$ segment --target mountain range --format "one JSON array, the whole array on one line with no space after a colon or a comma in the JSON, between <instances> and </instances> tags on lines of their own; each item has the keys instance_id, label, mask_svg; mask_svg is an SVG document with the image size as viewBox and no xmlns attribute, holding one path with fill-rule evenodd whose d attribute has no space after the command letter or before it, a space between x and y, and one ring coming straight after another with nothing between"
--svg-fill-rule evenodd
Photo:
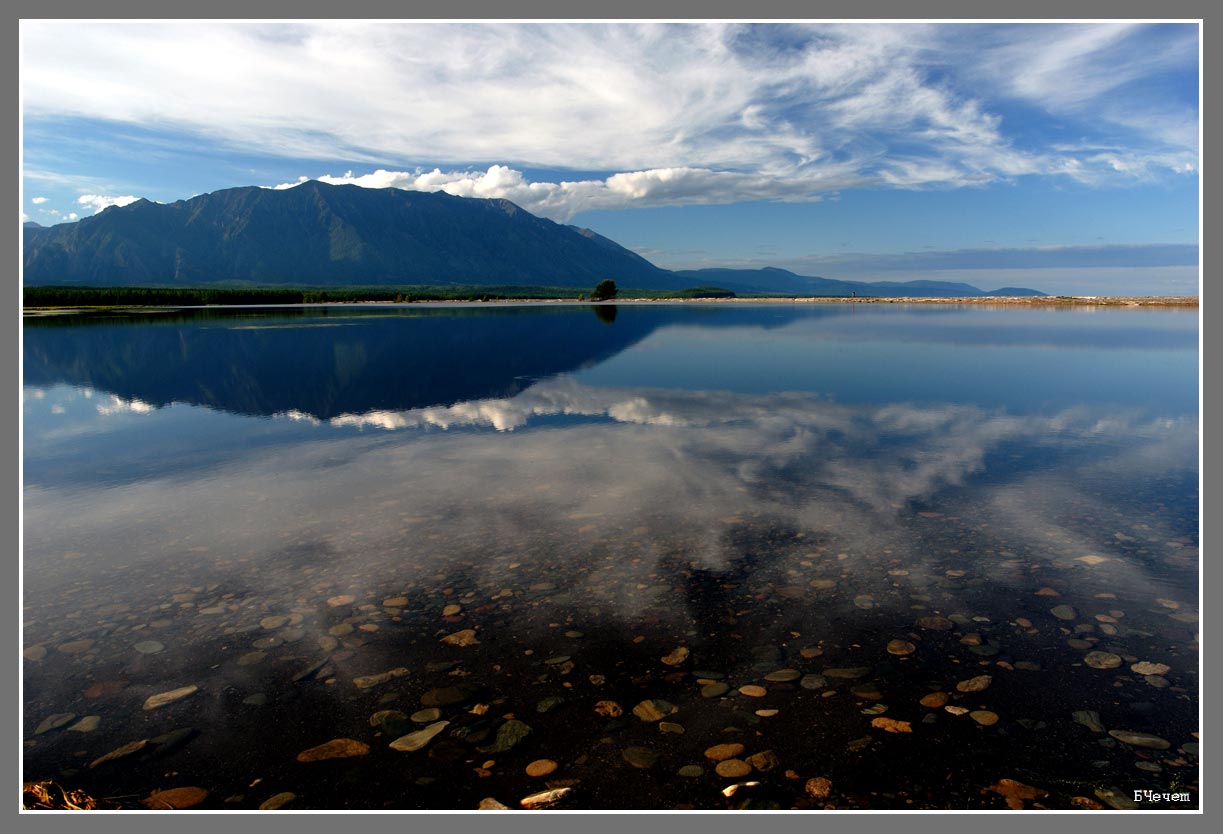
<instances>
[{"instance_id":1,"label":"mountain range","mask_svg":"<svg viewBox=\"0 0 1223 834\"><path fill-rule=\"evenodd\" d=\"M390 188L374 189L309 181L288 189L249 187L225 189L165 205L142 199L124 206L112 206L91 217L50 227L24 224L24 285L145 286L205 287L219 284L268 286L483 285L523 285L590 288L606 277L627 289L674 290L708 285L748 294L924 296L1041 295L1032 289L1008 288L987 292L968 284L949 282L855 282L800 275L777 268L667 271L594 231L539 218L507 200L471 198Z\"/></svg>"}]
</instances>

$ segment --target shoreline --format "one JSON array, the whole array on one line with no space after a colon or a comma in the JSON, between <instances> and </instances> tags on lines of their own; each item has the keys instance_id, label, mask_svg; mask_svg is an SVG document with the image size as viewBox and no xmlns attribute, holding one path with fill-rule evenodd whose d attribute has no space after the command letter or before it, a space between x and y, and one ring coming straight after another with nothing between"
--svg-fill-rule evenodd
<instances>
[{"instance_id":1,"label":"shoreline","mask_svg":"<svg viewBox=\"0 0 1223 834\"><path fill-rule=\"evenodd\" d=\"M388 307L529 304L567 305L666 304L929 304L1055 308L1062 307L1156 307L1198 308L1200 304L1199 296L1070 296L924 297L804 297L771 296L753 297L666 299L632 298L597 301L558 298L550 299L502 299L486 301L428 300L406 302L364 301L339 301L287 304L187 305L123 305L51 307L39 306L22 306L23 317L70 313L117 312L144 310L272 308L330 307L339 306L384 306Z\"/></svg>"}]
</instances>

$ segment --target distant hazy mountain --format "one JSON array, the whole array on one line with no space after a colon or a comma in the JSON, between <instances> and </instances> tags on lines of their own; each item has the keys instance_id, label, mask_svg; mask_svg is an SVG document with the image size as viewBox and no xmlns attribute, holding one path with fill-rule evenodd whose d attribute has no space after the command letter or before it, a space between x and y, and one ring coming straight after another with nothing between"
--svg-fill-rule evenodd
<instances>
[{"instance_id":1,"label":"distant hazy mountain","mask_svg":"<svg viewBox=\"0 0 1223 834\"><path fill-rule=\"evenodd\" d=\"M740 293L782 292L797 295L849 295L891 297L969 297L992 296L1040 296L1045 293L1025 288L1004 288L987 292L967 283L920 280L904 282L869 282L838 280L811 276L802 276L787 270L769 267L761 269L732 269L714 268L674 272L688 285L717 286Z\"/></svg>"},{"instance_id":2,"label":"distant hazy mountain","mask_svg":"<svg viewBox=\"0 0 1223 834\"><path fill-rule=\"evenodd\" d=\"M40 229L45 227L35 221L29 220L23 222L23 228L30 229Z\"/></svg>"},{"instance_id":3,"label":"distant hazy mountain","mask_svg":"<svg viewBox=\"0 0 1223 834\"><path fill-rule=\"evenodd\" d=\"M673 277L636 254L595 233L536 217L508 201L462 198L444 194L311 182L283 190L246 187L219 191L164 205L142 200L69 224L25 232L25 284L159 285L197 286L225 282L306 285L444 284L526 284L591 288L604 277L630 288L680 288Z\"/></svg>"},{"instance_id":4,"label":"distant hazy mountain","mask_svg":"<svg viewBox=\"0 0 1223 834\"><path fill-rule=\"evenodd\" d=\"M420 285L522 285L590 288L606 277L627 289L680 289L695 286L716 286L742 293L902 296L1041 295L1033 290L1009 289L988 293L968 284L921 281L866 283L802 276L776 268L753 270L711 269L674 272L658 268L639 255L594 232L536 217L509 201L455 197L447 194L323 184L314 180L289 189L277 190L254 187L227 189L164 205L141 200L122 207L114 206L80 221L45 227L30 222L23 225L25 285L170 286L198 287L219 284L318 286Z\"/></svg>"}]
</instances>

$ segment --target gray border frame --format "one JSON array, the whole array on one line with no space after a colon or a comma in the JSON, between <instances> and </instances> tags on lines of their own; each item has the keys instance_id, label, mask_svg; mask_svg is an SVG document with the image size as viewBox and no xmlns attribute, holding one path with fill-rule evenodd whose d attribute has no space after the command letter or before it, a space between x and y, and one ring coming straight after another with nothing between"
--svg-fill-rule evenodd
<instances>
[{"instance_id":1,"label":"gray border frame","mask_svg":"<svg viewBox=\"0 0 1223 834\"><path fill-rule=\"evenodd\" d=\"M536 18L805 19L1114 19L1118 18L1202 20L1202 135L1213 134L1218 110L1206 94L1205 22L1207 5L1203 0L1175 0L1158 4L1116 0L1108 4L1030 0L1020 5L964 0L936 0L918 5L897 0L865 4L859 0L826 0L818 4L793 0L758 0L750 4L718 0L666 0L621 2L605 9L583 9L562 0L522 0L509 4L486 0L420 0L407 6L383 0L345 4L341 9L317 0L293 3L244 3L222 0L203 7L174 10L204 17L328 18L338 10L351 17L438 19L485 18ZM839 831L874 831L887 826L940 832L961 827L1021 830L1043 822L1028 814L991 815L930 813L895 815L823 815L812 819L789 815L780 820L746 819L729 814L590 814L574 815L431 814L412 817L411 823L506 830L568 829L575 826L619 829L638 824L697 830L733 830L770 824L830 826ZM50 4L19 1L13 4L19 18L163 18L170 11L164 3L131 0L99 6L80 0ZM21 462L19 373L20 341L20 281L12 281L16 298L5 340L14 347L18 362L5 362L4 386L18 395L2 415L8 438L4 455L5 471L18 474ZM1144 814L1091 814L1048 822L1119 831L1157 826L1201 828L1216 809L1202 778L1203 814L1161 814L1157 821ZM87 825L106 834L167 823L162 814L125 814L119 815L15 814L18 825ZM12 553L8 596L20 630L20 601L18 589L21 481L11 473L4 504L9 535L5 554ZM331 831L350 814L283 814L240 821L274 829ZM11 783L17 790L21 726L11 718L19 709L16 675L4 692L10 756L1 758L6 775L13 766ZM1219 338L1206 339L1208 312L1201 306L1202 416L1218 413L1219 392L1206 386L1205 354L1218 351ZM1202 439L1202 519L1213 516L1218 494L1208 487L1217 480L1205 454L1217 462L1218 452ZM1211 634L1204 636L1202 694L1216 691L1214 655L1215 617L1206 614L1202 623ZM217 815L182 812L174 821L189 832L215 827ZM19 269L20 231L3 241L5 260ZM1214 574L1203 569L1202 598L1210 597ZM1205 297L1206 240L1214 237L1202 234L1203 302ZM9 60L20 79L20 49L12 48ZM1201 213L1204 233L1206 168L1203 164ZM6 141L20 148L20 132L9 130ZM17 48L19 26L12 27L7 41ZM361 824L394 825L405 821L372 820ZM18 165L16 190L20 195L21 177ZM20 113L17 106L10 106L9 115ZM1203 777L1214 770L1203 766ZM20 94L10 85L8 95Z\"/></svg>"}]
</instances>

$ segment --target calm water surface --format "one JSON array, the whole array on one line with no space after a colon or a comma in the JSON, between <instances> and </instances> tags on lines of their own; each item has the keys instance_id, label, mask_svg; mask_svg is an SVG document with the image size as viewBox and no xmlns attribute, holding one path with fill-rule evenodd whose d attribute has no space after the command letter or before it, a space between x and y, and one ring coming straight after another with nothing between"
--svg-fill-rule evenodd
<instances>
[{"instance_id":1,"label":"calm water surface","mask_svg":"<svg viewBox=\"0 0 1223 834\"><path fill-rule=\"evenodd\" d=\"M459 306L241 310L26 320L24 332L24 779L50 779L135 808L154 791L191 786L209 791L199 808L252 809L287 791L290 808L475 808L488 796L510 806L547 788L567 788L561 808L999 808L1121 806L1139 789L1186 792L1188 800L1145 807L1198 807L1198 322L1196 311L779 305ZM299 754L339 738L346 757L299 762ZM190 687L179 700L153 707L149 697ZM533 777L526 766L543 758L557 768ZM727 743L731 765L705 754Z\"/></svg>"}]
</instances>

